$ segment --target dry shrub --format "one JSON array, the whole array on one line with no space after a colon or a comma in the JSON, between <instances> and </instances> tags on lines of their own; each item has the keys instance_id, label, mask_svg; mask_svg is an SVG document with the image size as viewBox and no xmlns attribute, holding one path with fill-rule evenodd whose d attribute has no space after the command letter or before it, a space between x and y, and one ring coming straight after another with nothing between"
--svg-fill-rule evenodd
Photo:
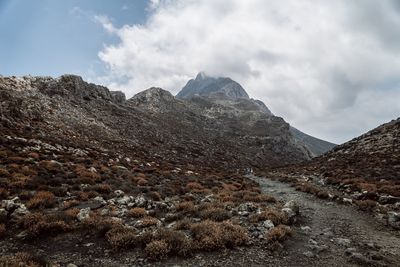
<instances>
[{"instance_id":1,"label":"dry shrub","mask_svg":"<svg viewBox=\"0 0 400 267\"><path fill-rule=\"evenodd\" d=\"M32 169L28 166L24 166L23 168L22 166L21 173L27 176L33 177L37 175L38 175L37 171L36 171Z\"/></svg>"},{"instance_id":2,"label":"dry shrub","mask_svg":"<svg viewBox=\"0 0 400 267\"><path fill-rule=\"evenodd\" d=\"M141 220L140 219L140 223L139 225L144 228L157 225L159 221L157 221L159 220L153 217L147 216L145 217Z\"/></svg>"},{"instance_id":3,"label":"dry shrub","mask_svg":"<svg viewBox=\"0 0 400 267\"><path fill-rule=\"evenodd\" d=\"M165 258L167 258L166 257L170 251L170 249L168 245L165 241L161 240L157 240L153 241L146 245L145 252L147 256L150 260L159 260Z\"/></svg>"},{"instance_id":4,"label":"dry shrub","mask_svg":"<svg viewBox=\"0 0 400 267\"><path fill-rule=\"evenodd\" d=\"M0 188L0 200L6 199L9 195L9 193L7 189L5 188Z\"/></svg>"},{"instance_id":5,"label":"dry shrub","mask_svg":"<svg viewBox=\"0 0 400 267\"><path fill-rule=\"evenodd\" d=\"M48 171L48 172L55 173L61 170L61 165L53 161L44 160L39 162L39 166Z\"/></svg>"},{"instance_id":6,"label":"dry shrub","mask_svg":"<svg viewBox=\"0 0 400 267\"><path fill-rule=\"evenodd\" d=\"M75 199L73 200L69 200L64 202L63 205L63 209L68 209L74 206L76 206L80 204L81 203L77 200Z\"/></svg>"},{"instance_id":7,"label":"dry shrub","mask_svg":"<svg viewBox=\"0 0 400 267\"><path fill-rule=\"evenodd\" d=\"M95 189L93 189L99 193L104 194L108 194L112 192L112 187L110 185L106 184L98 184L100 185L96 185Z\"/></svg>"},{"instance_id":8,"label":"dry shrub","mask_svg":"<svg viewBox=\"0 0 400 267\"><path fill-rule=\"evenodd\" d=\"M84 165L80 164L78 164L75 168L75 173L79 178L81 183L86 184L94 184L99 181L101 180L101 176L96 172L89 171Z\"/></svg>"},{"instance_id":9,"label":"dry shrub","mask_svg":"<svg viewBox=\"0 0 400 267\"><path fill-rule=\"evenodd\" d=\"M6 226L4 224L0 224L0 240L6 236Z\"/></svg>"},{"instance_id":10,"label":"dry shrub","mask_svg":"<svg viewBox=\"0 0 400 267\"><path fill-rule=\"evenodd\" d=\"M35 209L36 208L49 208L54 206L55 204L55 198L54 194L48 191L38 191L27 203L27 207Z\"/></svg>"},{"instance_id":11,"label":"dry shrub","mask_svg":"<svg viewBox=\"0 0 400 267\"><path fill-rule=\"evenodd\" d=\"M147 180L143 178L140 178L136 180L136 184L139 186L144 186L148 184L148 181Z\"/></svg>"},{"instance_id":12,"label":"dry shrub","mask_svg":"<svg viewBox=\"0 0 400 267\"><path fill-rule=\"evenodd\" d=\"M86 229L93 233L96 233L100 235L104 235L105 234L110 230L117 227L122 227L122 222L108 217L108 218L101 217L97 216L93 216L83 221L82 226L82 228Z\"/></svg>"},{"instance_id":13,"label":"dry shrub","mask_svg":"<svg viewBox=\"0 0 400 267\"><path fill-rule=\"evenodd\" d=\"M196 211L196 207L193 202L189 201L184 201L186 202L181 202L176 204L175 207L176 211L179 212L191 213Z\"/></svg>"},{"instance_id":14,"label":"dry shrub","mask_svg":"<svg viewBox=\"0 0 400 267\"><path fill-rule=\"evenodd\" d=\"M377 202L372 200L360 200L355 202L359 209L361 210L370 212L374 210L374 209L377 205Z\"/></svg>"},{"instance_id":15,"label":"dry shrub","mask_svg":"<svg viewBox=\"0 0 400 267\"><path fill-rule=\"evenodd\" d=\"M204 188L200 183L196 182L190 182L188 183L187 183L186 187L188 191L199 190L203 190Z\"/></svg>"},{"instance_id":16,"label":"dry shrub","mask_svg":"<svg viewBox=\"0 0 400 267\"><path fill-rule=\"evenodd\" d=\"M362 183L358 184L358 186L359 187L361 191L376 192L377 190L377 186L375 184L367 183Z\"/></svg>"},{"instance_id":17,"label":"dry shrub","mask_svg":"<svg viewBox=\"0 0 400 267\"><path fill-rule=\"evenodd\" d=\"M136 207L131 209L127 212L128 216L135 218L141 218L147 215L147 211L143 208Z\"/></svg>"},{"instance_id":18,"label":"dry shrub","mask_svg":"<svg viewBox=\"0 0 400 267\"><path fill-rule=\"evenodd\" d=\"M154 201L161 201L162 199L162 197L160 193L155 191L153 191L149 193L149 197Z\"/></svg>"},{"instance_id":19,"label":"dry shrub","mask_svg":"<svg viewBox=\"0 0 400 267\"><path fill-rule=\"evenodd\" d=\"M0 256L0 266L13 267L23 267L21 266L37 267L46 266L46 263L35 256L31 254L27 253L20 252L13 255L5 256Z\"/></svg>"},{"instance_id":20,"label":"dry shrub","mask_svg":"<svg viewBox=\"0 0 400 267\"><path fill-rule=\"evenodd\" d=\"M275 227L268 232L266 237L267 241L272 242L282 242L286 240L292 233L291 229L287 226L283 225L279 225Z\"/></svg>"},{"instance_id":21,"label":"dry shrub","mask_svg":"<svg viewBox=\"0 0 400 267\"><path fill-rule=\"evenodd\" d=\"M11 174L5 169L3 168L0 168L0 177L7 177Z\"/></svg>"},{"instance_id":22,"label":"dry shrub","mask_svg":"<svg viewBox=\"0 0 400 267\"><path fill-rule=\"evenodd\" d=\"M22 228L26 229L28 236L33 237L39 237L42 235L55 235L72 230L72 227L60 218L50 215L45 215L41 213L32 213L24 216L19 223Z\"/></svg>"},{"instance_id":23,"label":"dry shrub","mask_svg":"<svg viewBox=\"0 0 400 267\"><path fill-rule=\"evenodd\" d=\"M329 197L329 193L327 191L323 190L317 190L315 195L319 198L322 199L328 199Z\"/></svg>"},{"instance_id":24,"label":"dry shrub","mask_svg":"<svg viewBox=\"0 0 400 267\"><path fill-rule=\"evenodd\" d=\"M276 225L287 223L287 218L285 214L276 210L272 209L268 209L258 214L254 214L250 216L249 217L249 222L254 223L256 223L267 220L271 220L275 226Z\"/></svg>"},{"instance_id":25,"label":"dry shrub","mask_svg":"<svg viewBox=\"0 0 400 267\"><path fill-rule=\"evenodd\" d=\"M379 193L383 193L391 195L396 197L400 197L400 185L386 185L384 186L383 186L378 189Z\"/></svg>"},{"instance_id":26,"label":"dry shrub","mask_svg":"<svg viewBox=\"0 0 400 267\"><path fill-rule=\"evenodd\" d=\"M117 251L123 249L127 249L135 247L137 242L136 240L137 234L135 230L130 228L124 227L118 226L120 227L115 227L110 230L106 233L106 238L113 250Z\"/></svg>"},{"instance_id":27,"label":"dry shrub","mask_svg":"<svg viewBox=\"0 0 400 267\"><path fill-rule=\"evenodd\" d=\"M197 247L202 250L208 251L212 251L219 248L237 246L245 244L249 238L245 229L237 225L233 225L227 222L220 223L207 220L193 225L191 229L192 234Z\"/></svg>"},{"instance_id":28,"label":"dry shrub","mask_svg":"<svg viewBox=\"0 0 400 267\"><path fill-rule=\"evenodd\" d=\"M158 230L155 234L154 239L155 240L163 241L167 243L170 251L170 254L181 256L187 256L192 253L193 246L191 240L182 232L176 231L169 229L168 229L163 228Z\"/></svg>"},{"instance_id":29,"label":"dry shrub","mask_svg":"<svg viewBox=\"0 0 400 267\"><path fill-rule=\"evenodd\" d=\"M69 209L65 211L64 212L65 217L69 219L70 220L72 220L76 218L80 211L80 210L76 208L71 208L73 209Z\"/></svg>"},{"instance_id":30,"label":"dry shrub","mask_svg":"<svg viewBox=\"0 0 400 267\"><path fill-rule=\"evenodd\" d=\"M202 211L201 210L200 217L203 219L209 219L215 221L223 221L229 219L231 216L231 214L226 210L222 208L213 208L206 209Z\"/></svg>"},{"instance_id":31,"label":"dry shrub","mask_svg":"<svg viewBox=\"0 0 400 267\"><path fill-rule=\"evenodd\" d=\"M184 218L176 222L175 227L174 225L174 229L179 230L189 230L191 228L192 224L191 220L188 218Z\"/></svg>"}]
</instances>

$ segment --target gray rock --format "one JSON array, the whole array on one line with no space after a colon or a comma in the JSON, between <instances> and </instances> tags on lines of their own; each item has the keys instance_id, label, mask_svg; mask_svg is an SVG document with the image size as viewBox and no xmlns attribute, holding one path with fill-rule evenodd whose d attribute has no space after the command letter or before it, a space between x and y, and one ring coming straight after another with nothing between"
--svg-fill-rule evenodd
<instances>
[{"instance_id":1,"label":"gray rock","mask_svg":"<svg viewBox=\"0 0 400 267\"><path fill-rule=\"evenodd\" d=\"M248 202L247 203L243 203L239 205L238 209L239 213L241 211L249 212L253 212L257 210L257 206L255 204Z\"/></svg>"},{"instance_id":2,"label":"gray rock","mask_svg":"<svg viewBox=\"0 0 400 267\"><path fill-rule=\"evenodd\" d=\"M396 197L389 195L385 195L387 196L380 196L378 202L381 204L395 204L396 202L400 202L400 197Z\"/></svg>"},{"instance_id":3,"label":"gray rock","mask_svg":"<svg viewBox=\"0 0 400 267\"><path fill-rule=\"evenodd\" d=\"M284 207L284 208L288 208L292 210L295 214L296 215L297 215L301 212L300 211L299 207L295 201L291 200L285 204Z\"/></svg>"},{"instance_id":4,"label":"gray rock","mask_svg":"<svg viewBox=\"0 0 400 267\"><path fill-rule=\"evenodd\" d=\"M396 229L400 229L400 213L398 212L394 212L392 211L387 213L388 217L388 219L387 221L390 226Z\"/></svg>"},{"instance_id":5,"label":"gray rock","mask_svg":"<svg viewBox=\"0 0 400 267\"><path fill-rule=\"evenodd\" d=\"M266 220L261 223L261 227L265 228L267 231L268 231L275 227L272 221L270 220Z\"/></svg>"},{"instance_id":6,"label":"gray rock","mask_svg":"<svg viewBox=\"0 0 400 267\"><path fill-rule=\"evenodd\" d=\"M11 216L11 220L15 222L18 221L24 216L29 213L30 213L27 208L26 208L24 204L20 204L20 206L12 212Z\"/></svg>"},{"instance_id":7,"label":"gray rock","mask_svg":"<svg viewBox=\"0 0 400 267\"><path fill-rule=\"evenodd\" d=\"M125 193L121 190L115 190L114 193L117 197L123 197Z\"/></svg>"},{"instance_id":8,"label":"gray rock","mask_svg":"<svg viewBox=\"0 0 400 267\"><path fill-rule=\"evenodd\" d=\"M308 226L302 226L301 229L303 232L311 232L312 231L310 227Z\"/></svg>"},{"instance_id":9,"label":"gray rock","mask_svg":"<svg viewBox=\"0 0 400 267\"><path fill-rule=\"evenodd\" d=\"M128 196L124 196L122 197L117 199L116 202L117 204L122 205L127 205L131 202L131 198Z\"/></svg>"},{"instance_id":10,"label":"gray rock","mask_svg":"<svg viewBox=\"0 0 400 267\"><path fill-rule=\"evenodd\" d=\"M294 223L296 220L296 214L297 216L296 212L295 212L290 208L283 208L281 211L286 214L286 215L289 220L289 222Z\"/></svg>"},{"instance_id":11,"label":"gray rock","mask_svg":"<svg viewBox=\"0 0 400 267\"><path fill-rule=\"evenodd\" d=\"M77 219L80 221L82 221L86 219L90 218L90 210L91 210L89 206L88 208L84 208L80 210L77 216Z\"/></svg>"},{"instance_id":12,"label":"gray rock","mask_svg":"<svg viewBox=\"0 0 400 267\"><path fill-rule=\"evenodd\" d=\"M133 202L136 204L134 205L138 207L142 207L146 206L147 201L146 200L144 196L143 195L139 195L135 197Z\"/></svg>"},{"instance_id":13,"label":"gray rock","mask_svg":"<svg viewBox=\"0 0 400 267\"><path fill-rule=\"evenodd\" d=\"M350 206L353 202L353 200L348 198L343 198L342 200L344 204L350 204Z\"/></svg>"},{"instance_id":14,"label":"gray rock","mask_svg":"<svg viewBox=\"0 0 400 267\"><path fill-rule=\"evenodd\" d=\"M350 239L340 238L337 238L333 239L334 242L339 245L342 246L348 247L351 244L351 240Z\"/></svg>"}]
</instances>

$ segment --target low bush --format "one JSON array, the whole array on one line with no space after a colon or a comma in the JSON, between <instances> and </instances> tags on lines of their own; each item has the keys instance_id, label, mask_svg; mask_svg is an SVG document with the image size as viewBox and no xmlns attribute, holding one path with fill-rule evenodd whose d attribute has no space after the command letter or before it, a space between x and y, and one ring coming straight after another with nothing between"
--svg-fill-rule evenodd
<instances>
[{"instance_id":1,"label":"low bush","mask_svg":"<svg viewBox=\"0 0 400 267\"><path fill-rule=\"evenodd\" d=\"M143 208L136 207L131 209L127 212L128 217L129 216L135 218L141 218L147 215L147 211Z\"/></svg>"},{"instance_id":2,"label":"low bush","mask_svg":"<svg viewBox=\"0 0 400 267\"><path fill-rule=\"evenodd\" d=\"M284 224L287 223L287 218L285 214L277 210L273 209L268 209L258 214L254 214L250 216L249 216L248 220L252 223L256 223L267 220L271 220L272 221L274 225Z\"/></svg>"},{"instance_id":3,"label":"low bush","mask_svg":"<svg viewBox=\"0 0 400 267\"><path fill-rule=\"evenodd\" d=\"M130 228L118 226L111 229L106 233L106 238L113 250L118 251L122 249L127 249L135 247L137 243L137 234L135 230Z\"/></svg>"},{"instance_id":4,"label":"low bush","mask_svg":"<svg viewBox=\"0 0 400 267\"><path fill-rule=\"evenodd\" d=\"M170 251L170 249L167 243L168 242L166 242L162 240L157 240L153 241L146 245L145 252L147 256L150 260L159 260L165 258L167 258L166 257Z\"/></svg>"},{"instance_id":5,"label":"low bush","mask_svg":"<svg viewBox=\"0 0 400 267\"><path fill-rule=\"evenodd\" d=\"M48 191L38 191L27 203L27 207L31 209L46 208L50 208L54 206L55 204L55 195L52 193Z\"/></svg>"},{"instance_id":6,"label":"low bush","mask_svg":"<svg viewBox=\"0 0 400 267\"><path fill-rule=\"evenodd\" d=\"M359 209L363 211L367 211L369 212L373 211L376 206L377 206L377 202L372 200L360 200L355 202Z\"/></svg>"},{"instance_id":7,"label":"low bush","mask_svg":"<svg viewBox=\"0 0 400 267\"><path fill-rule=\"evenodd\" d=\"M20 252L13 255L7 255L9 256L4 255L0 256L0 266L13 267L19 267L23 266L36 267L47 266L46 262L45 262L37 257L29 253L26 253Z\"/></svg>"},{"instance_id":8,"label":"low bush","mask_svg":"<svg viewBox=\"0 0 400 267\"><path fill-rule=\"evenodd\" d=\"M287 226L285 225L279 225L268 231L266 238L268 242L282 242L286 240L292 233L291 229Z\"/></svg>"},{"instance_id":9,"label":"low bush","mask_svg":"<svg viewBox=\"0 0 400 267\"><path fill-rule=\"evenodd\" d=\"M211 208L201 211L200 216L203 219L209 219L214 221L218 221L218 222L226 220L230 218L231 218L231 213L226 210L222 208Z\"/></svg>"}]
</instances>

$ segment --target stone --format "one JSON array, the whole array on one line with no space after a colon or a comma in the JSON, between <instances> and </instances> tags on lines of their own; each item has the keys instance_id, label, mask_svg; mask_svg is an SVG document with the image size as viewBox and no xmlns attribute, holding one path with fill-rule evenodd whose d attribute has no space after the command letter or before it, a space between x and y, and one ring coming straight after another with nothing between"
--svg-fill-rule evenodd
<instances>
[{"instance_id":1,"label":"stone","mask_svg":"<svg viewBox=\"0 0 400 267\"><path fill-rule=\"evenodd\" d=\"M10 200L3 200L0 205L8 211L13 210L17 208L21 205L19 197L16 197Z\"/></svg>"},{"instance_id":2,"label":"stone","mask_svg":"<svg viewBox=\"0 0 400 267\"><path fill-rule=\"evenodd\" d=\"M296 214L292 209L288 208L283 208L281 211L286 214L287 218L288 218L290 223L294 223L296 220Z\"/></svg>"},{"instance_id":3,"label":"stone","mask_svg":"<svg viewBox=\"0 0 400 267\"><path fill-rule=\"evenodd\" d=\"M262 222L261 225L263 228L264 228L268 231L275 227L272 221L270 220L266 220Z\"/></svg>"},{"instance_id":4,"label":"stone","mask_svg":"<svg viewBox=\"0 0 400 267\"><path fill-rule=\"evenodd\" d=\"M89 206L88 208L84 208L80 210L77 216L77 219L80 221L82 221L86 219L90 218L90 210L91 210Z\"/></svg>"},{"instance_id":5,"label":"stone","mask_svg":"<svg viewBox=\"0 0 400 267\"><path fill-rule=\"evenodd\" d=\"M314 253L311 252L311 251L307 251L303 253L304 256L312 258L313 257L315 257Z\"/></svg>"},{"instance_id":6,"label":"stone","mask_svg":"<svg viewBox=\"0 0 400 267\"><path fill-rule=\"evenodd\" d=\"M114 193L117 197L121 197L124 196L125 193L121 190L115 190Z\"/></svg>"},{"instance_id":7,"label":"stone","mask_svg":"<svg viewBox=\"0 0 400 267\"><path fill-rule=\"evenodd\" d=\"M351 244L351 240L350 239L340 238L337 238L333 239L334 242L339 245L342 246L348 247Z\"/></svg>"},{"instance_id":8,"label":"stone","mask_svg":"<svg viewBox=\"0 0 400 267\"><path fill-rule=\"evenodd\" d=\"M381 204L395 204L396 202L400 202L400 197L395 197L390 195L386 195L384 196L380 196L378 202Z\"/></svg>"},{"instance_id":9,"label":"stone","mask_svg":"<svg viewBox=\"0 0 400 267\"><path fill-rule=\"evenodd\" d=\"M350 206L353 202L353 200L348 198L343 198L343 200L342 200L344 204L350 204Z\"/></svg>"},{"instance_id":10,"label":"stone","mask_svg":"<svg viewBox=\"0 0 400 267\"><path fill-rule=\"evenodd\" d=\"M139 207L143 207L145 206L147 201L146 200L144 196L143 195L139 195L135 197L133 202L135 203L135 206Z\"/></svg>"},{"instance_id":11,"label":"stone","mask_svg":"<svg viewBox=\"0 0 400 267\"><path fill-rule=\"evenodd\" d=\"M120 205L127 205L131 202L131 198L128 196L123 196L123 197L116 200L116 203Z\"/></svg>"},{"instance_id":12,"label":"stone","mask_svg":"<svg viewBox=\"0 0 400 267\"><path fill-rule=\"evenodd\" d=\"M27 208L26 208L24 204L20 204L20 206L12 212L10 219L15 222L18 221L24 216L29 213L30 213Z\"/></svg>"},{"instance_id":13,"label":"stone","mask_svg":"<svg viewBox=\"0 0 400 267\"><path fill-rule=\"evenodd\" d=\"M70 263L66 266L69 267L78 267L78 266L72 263Z\"/></svg>"},{"instance_id":14,"label":"stone","mask_svg":"<svg viewBox=\"0 0 400 267\"><path fill-rule=\"evenodd\" d=\"M299 207L295 201L291 200L285 204L284 207L285 208L290 208L297 216L300 212Z\"/></svg>"},{"instance_id":15,"label":"stone","mask_svg":"<svg viewBox=\"0 0 400 267\"><path fill-rule=\"evenodd\" d=\"M301 229L303 232L311 232L311 228L308 226L302 226Z\"/></svg>"},{"instance_id":16,"label":"stone","mask_svg":"<svg viewBox=\"0 0 400 267\"><path fill-rule=\"evenodd\" d=\"M257 210L257 206L255 204L248 202L247 203L243 203L239 205L238 210L239 211L253 212Z\"/></svg>"},{"instance_id":17,"label":"stone","mask_svg":"<svg viewBox=\"0 0 400 267\"><path fill-rule=\"evenodd\" d=\"M392 211L387 213L388 217L387 221L389 226L390 226L396 229L400 229L400 213L398 212L394 212Z\"/></svg>"}]
</instances>

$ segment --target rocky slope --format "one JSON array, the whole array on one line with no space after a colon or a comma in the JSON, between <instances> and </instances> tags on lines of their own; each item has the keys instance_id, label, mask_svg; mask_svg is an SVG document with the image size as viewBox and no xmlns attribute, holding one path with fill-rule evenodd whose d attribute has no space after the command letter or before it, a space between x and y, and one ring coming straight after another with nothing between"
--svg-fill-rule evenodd
<instances>
[{"instance_id":1,"label":"rocky slope","mask_svg":"<svg viewBox=\"0 0 400 267\"><path fill-rule=\"evenodd\" d=\"M186 102L176 99L168 92L155 88L143 92L127 102L121 92L110 92L107 88L84 82L80 77L68 75L56 79L41 77L0 77L0 266L79 266L155 266L154 262L170 258L178 262L184 258L191 263L194 255L204 255L208 265L214 264L213 255L238 247L264 250L268 254L270 250L282 247L281 243L291 234L289 225L297 214L274 198L262 193L258 185L237 172L251 163L267 166L279 161L291 162L304 159L304 154L292 148L285 138L264 142L278 149L280 145L289 149L288 155L267 150L264 158L255 159L256 136L246 137L242 131L230 138L221 126L222 122L201 115Z\"/></svg>"},{"instance_id":2,"label":"rocky slope","mask_svg":"<svg viewBox=\"0 0 400 267\"><path fill-rule=\"evenodd\" d=\"M262 118L267 118L267 120L278 120L263 102L259 100L251 99L241 85L229 78L218 77L218 78L208 76L204 73L199 73L195 79L191 79L176 96L178 98L195 103L203 109L205 114L214 118L223 115L227 116L231 118L235 118L239 121L256 121ZM310 136L290 126L289 127L289 133L284 133L290 137L291 142L306 150L311 157L320 155L332 149L336 145ZM281 119L281 125L288 124Z\"/></svg>"},{"instance_id":3,"label":"rocky slope","mask_svg":"<svg viewBox=\"0 0 400 267\"><path fill-rule=\"evenodd\" d=\"M277 170L269 175L275 176L284 181L290 182L299 190L314 194L321 198L331 199L350 204L354 204L364 211L372 212L390 226L400 229L400 118L380 126L346 143L336 147L331 151L306 163L290 166Z\"/></svg>"}]
</instances>

